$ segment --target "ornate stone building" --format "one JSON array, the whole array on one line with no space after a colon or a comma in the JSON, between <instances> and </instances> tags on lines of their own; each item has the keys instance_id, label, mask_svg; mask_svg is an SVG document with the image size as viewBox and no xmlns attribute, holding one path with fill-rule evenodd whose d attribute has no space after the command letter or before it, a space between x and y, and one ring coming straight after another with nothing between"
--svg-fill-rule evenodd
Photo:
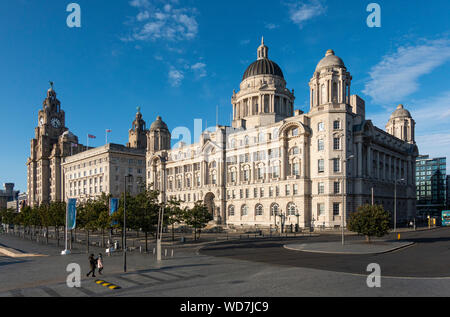
<instances>
[{"instance_id":1,"label":"ornate stone building","mask_svg":"<svg viewBox=\"0 0 450 317\"><path fill-rule=\"evenodd\" d=\"M294 90L287 89L282 69L268 58L268 48L263 41L257 52L257 60L247 68L240 85L240 91L232 95L233 118L232 127L217 126L214 132L203 132L199 143L170 149L170 131L159 116L148 133L147 164L147 183L162 191L163 197L180 199L188 206L193 206L195 202L201 200L205 202L217 223L233 226L255 226L264 227L286 225L305 227L317 226L336 227L361 205L373 201L394 212L394 185L397 181L397 220L402 221L415 216L415 161L418 151L414 138L414 121L402 106L394 113L386 128L387 132L374 126L365 116L365 102L358 95L351 95L351 75L344 63L332 50L328 50L324 58L320 60L309 83L310 95L310 105L308 114L294 108Z\"/></svg>"},{"instance_id":2,"label":"ornate stone building","mask_svg":"<svg viewBox=\"0 0 450 317\"><path fill-rule=\"evenodd\" d=\"M65 124L65 113L61 108L61 102L56 98L56 93L53 88L53 82L47 92L47 96L43 103L43 108L39 111L38 118L38 125L35 129L35 138L31 140L30 151L30 156L27 162L27 184L28 202L30 206L34 206L53 201L61 200L63 196L61 182L62 178L61 165L63 158L75 153L81 152L85 150L85 146L78 144L78 138L69 131Z\"/></svg>"},{"instance_id":3,"label":"ornate stone building","mask_svg":"<svg viewBox=\"0 0 450 317\"><path fill-rule=\"evenodd\" d=\"M145 154L147 146L147 135L146 124L139 109L129 131L129 141L126 146L114 144L110 144L97 148L89 148L78 143L78 137L71 133L65 125L65 115L52 84L43 103L43 109L38 112L38 125L35 130L35 138L31 140L31 152L27 162L28 176L28 203L32 206L36 206L53 201L61 201L73 198L85 199L98 197L102 192L109 193L119 197L124 189L124 175L134 175L129 180L128 187L131 193L136 194L142 186L137 183L145 184Z\"/></svg>"},{"instance_id":4,"label":"ornate stone building","mask_svg":"<svg viewBox=\"0 0 450 317\"><path fill-rule=\"evenodd\" d=\"M90 149L78 154L70 156L64 158L62 166L64 172L63 179L63 185L64 199L72 198L76 198L80 201L99 198L103 193L110 194L114 197L120 197L125 190L125 185L128 193L135 195L139 193L146 184L146 163L145 159L147 144L147 134L146 125L139 108L135 119L132 124L132 128L129 131L129 141L126 146L117 144L107 144L103 146Z\"/></svg>"}]
</instances>

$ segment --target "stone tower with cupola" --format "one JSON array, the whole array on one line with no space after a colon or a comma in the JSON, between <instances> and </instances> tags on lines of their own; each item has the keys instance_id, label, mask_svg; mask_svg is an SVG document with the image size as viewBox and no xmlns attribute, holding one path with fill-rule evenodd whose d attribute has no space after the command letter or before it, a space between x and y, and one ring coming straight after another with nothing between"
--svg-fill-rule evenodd
<instances>
[{"instance_id":1,"label":"stone tower with cupola","mask_svg":"<svg viewBox=\"0 0 450 317\"><path fill-rule=\"evenodd\" d=\"M138 107L135 119L132 124L132 129L129 130L129 142L127 143L127 147L129 148L142 149L146 149L147 147L147 133L146 124L144 120L141 118L143 118L139 108Z\"/></svg>"},{"instance_id":2,"label":"stone tower with cupola","mask_svg":"<svg viewBox=\"0 0 450 317\"><path fill-rule=\"evenodd\" d=\"M147 135L147 152L152 153L156 153L160 151L169 150L171 149L171 135L169 130L166 124L159 115L154 122L153 122Z\"/></svg>"},{"instance_id":3,"label":"stone tower with cupola","mask_svg":"<svg viewBox=\"0 0 450 317\"><path fill-rule=\"evenodd\" d=\"M269 49L264 43L263 38L261 44L257 50L257 60L250 65L245 72L242 79L239 93L233 92L232 100L233 110L233 127L248 129L269 125L280 121L293 115L294 111L294 91L286 88L286 82L281 68L267 57Z\"/></svg>"},{"instance_id":4,"label":"stone tower with cupola","mask_svg":"<svg viewBox=\"0 0 450 317\"><path fill-rule=\"evenodd\" d=\"M51 86L48 90L41 109L38 114L38 125L35 129L35 138L31 139L30 150L30 156L27 162L27 185L28 201L31 206L36 206L54 201L63 200L61 186L61 165L63 158L70 155L84 150L84 148L78 144L78 138L71 133L65 126L65 113L61 108L61 104L51 82Z\"/></svg>"},{"instance_id":5,"label":"stone tower with cupola","mask_svg":"<svg viewBox=\"0 0 450 317\"><path fill-rule=\"evenodd\" d=\"M409 111L405 109L401 103L391 116L386 127L386 132L402 140L411 144L415 144L415 122L412 117Z\"/></svg>"}]
</instances>

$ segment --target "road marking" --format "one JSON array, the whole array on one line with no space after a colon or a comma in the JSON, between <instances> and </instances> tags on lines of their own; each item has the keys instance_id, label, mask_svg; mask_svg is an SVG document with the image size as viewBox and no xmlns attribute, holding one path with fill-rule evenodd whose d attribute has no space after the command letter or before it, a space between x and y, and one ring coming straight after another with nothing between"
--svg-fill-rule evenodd
<instances>
[{"instance_id":1,"label":"road marking","mask_svg":"<svg viewBox=\"0 0 450 317\"><path fill-rule=\"evenodd\" d=\"M48 287L44 286L40 287L41 291L42 290L50 296L53 297L61 297L61 295L54 290Z\"/></svg>"},{"instance_id":2,"label":"road marking","mask_svg":"<svg viewBox=\"0 0 450 317\"><path fill-rule=\"evenodd\" d=\"M11 293L13 297L25 297L21 290L11 290L10 293Z\"/></svg>"},{"instance_id":3,"label":"road marking","mask_svg":"<svg viewBox=\"0 0 450 317\"><path fill-rule=\"evenodd\" d=\"M79 287L75 288L75 289L80 291L86 295L88 296L92 296L96 295L96 293L92 291L82 287L78 288Z\"/></svg>"},{"instance_id":4,"label":"road marking","mask_svg":"<svg viewBox=\"0 0 450 317\"><path fill-rule=\"evenodd\" d=\"M117 278L121 279L127 282L138 285L144 285L146 284L136 281L135 281L131 279L121 276L117 276Z\"/></svg>"},{"instance_id":5,"label":"road marking","mask_svg":"<svg viewBox=\"0 0 450 317\"><path fill-rule=\"evenodd\" d=\"M179 278L181 279L186 277L187 276L178 275L180 274L171 273L164 271L154 271L156 272L168 275L169 276Z\"/></svg>"},{"instance_id":6,"label":"road marking","mask_svg":"<svg viewBox=\"0 0 450 317\"><path fill-rule=\"evenodd\" d=\"M97 282L95 283L104 287L106 287L113 290L117 289L121 289L121 287L112 283L107 282L102 280L98 280L94 282Z\"/></svg>"}]
</instances>

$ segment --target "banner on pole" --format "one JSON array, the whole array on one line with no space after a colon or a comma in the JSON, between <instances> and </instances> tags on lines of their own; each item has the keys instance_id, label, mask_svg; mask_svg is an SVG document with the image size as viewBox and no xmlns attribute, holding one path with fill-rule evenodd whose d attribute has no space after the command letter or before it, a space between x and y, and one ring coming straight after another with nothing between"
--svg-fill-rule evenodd
<instances>
[{"instance_id":1,"label":"banner on pole","mask_svg":"<svg viewBox=\"0 0 450 317\"><path fill-rule=\"evenodd\" d=\"M110 216L111 216L116 212L117 212L119 204L119 199L117 198L110 198ZM112 224L113 225L117 225L117 221L113 221Z\"/></svg>"},{"instance_id":2,"label":"banner on pole","mask_svg":"<svg viewBox=\"0 0 450 317\"><path fill-rule=\"evenodd\" d=\"M68 225L67 223L68 230L72 230L76 228L76 205L77 199L68 199Z\"/></svg>"}]
</instances>

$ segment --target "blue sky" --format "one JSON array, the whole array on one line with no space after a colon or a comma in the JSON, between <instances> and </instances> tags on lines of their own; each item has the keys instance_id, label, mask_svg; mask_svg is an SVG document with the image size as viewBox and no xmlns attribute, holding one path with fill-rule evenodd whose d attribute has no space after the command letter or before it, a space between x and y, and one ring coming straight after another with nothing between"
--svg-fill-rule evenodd
<instances>
[{"instance_id":1,"label":"blue sky","mask_svg":"<svg viewBox=\"0 0 450 317\"><path fill-rule=\"evenodd\" d=\"M215 124L218 105L220 124L229 124L231 109L230 100L233 89L238 90L240 81L247 66L256 59L256 50L263 35L269 50L269 57L281 66L289 88L295 89L296 108L307 110L309 95L308 83L318 62L329 48L342 58L353 77L352 94L357 94L366 100L367 117L383 130L391 112L402 102L411 112L417 124L416 137L421 153L450 157L450 88L448 76L450 69L450 23L448 19L450 5L447 0L419 1L376 1L381 6L382 28L369 28L366 23L368 4L375 1L289 0L166 1L152 0L78 0L81 10L81 28L70 28L66 26L68 0L20 0L0 2L0 110L0 182L15 182L19 190L26 191L26 162L38 115L50 80L55 81L55 89L66 113L66 125L84 144L88 133L98 136L90 145L99 146L105 144L105 129L113 129L108 141L123 144L127 142L128 130L139 105L148 125L160 114L171 129L182 126L193 129L195 118L203 119L205 127Z\"/></svg>"}]
</instances>

